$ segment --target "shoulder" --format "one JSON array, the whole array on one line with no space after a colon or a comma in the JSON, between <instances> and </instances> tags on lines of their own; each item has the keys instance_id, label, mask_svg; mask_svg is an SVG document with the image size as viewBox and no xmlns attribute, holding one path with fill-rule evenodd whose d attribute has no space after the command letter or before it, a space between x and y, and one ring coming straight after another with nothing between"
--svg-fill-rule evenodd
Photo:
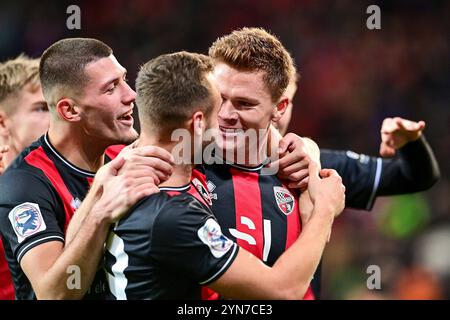
<instances>
[{"instance_id":1,"label":"shoulder","mask_svg":"<svg viewBox=\"0 0 450 320\"><path fill-rule=\"evenodd\" d=\"M41 193L52 192L51 182L49 180L40 170L30 166L23 165L23 166L8 169L0 178L0 203L8 199L18 199L23 196L27 197L31 196L35 193Z\"/></svg>"}]
</instances>

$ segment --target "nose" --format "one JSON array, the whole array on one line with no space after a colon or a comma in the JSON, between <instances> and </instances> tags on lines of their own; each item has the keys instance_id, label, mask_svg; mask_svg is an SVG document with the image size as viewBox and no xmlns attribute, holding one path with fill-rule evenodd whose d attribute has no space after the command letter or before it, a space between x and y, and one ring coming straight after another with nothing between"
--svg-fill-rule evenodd
<instances>
[{"instance_id":1,"label":"nose","mask_svg":"<svg viewBox=\"0 0 450 320\"><path fill-rule=\"evenodd\" d=\"M227 100L222 103L222 104L219 110L218 117L221 120L229 124L233 125L238 121L239 117L231 101Z\"/></svg>"},{"instance_id":2,"label":"nose","mask_svg":"<svg viewBox=\"0 0 450 320\"><path fill-rule=\"evenodd\" d=\"M126 83L125 84L125 88L123 96L123 101L122 101L124 105L129 105L135 102L136 96L137 95L135 91Z\"/></svg>"}]
</instances>

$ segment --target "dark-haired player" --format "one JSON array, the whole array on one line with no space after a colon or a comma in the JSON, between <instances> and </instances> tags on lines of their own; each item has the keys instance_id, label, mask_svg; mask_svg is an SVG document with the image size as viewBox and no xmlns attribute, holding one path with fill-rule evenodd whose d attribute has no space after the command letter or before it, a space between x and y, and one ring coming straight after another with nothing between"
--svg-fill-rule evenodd
<instances>
[{"instance_id":1,"label":"dark-haired player","mask_svg":"<svg viewBox=\"0 0 450 320\"><path fill-rule=\"evenodd\" d=\"M19 155L0 178L0 230L14 284L16 299L76 299L85 297L102 297L104 289L103 272L94 280L110 223L122 216L131 205L144 196L157 191L154 184L164 179L166 165L158 157L170 162L170 155L162 149L154 148L127 150L123 156L119 157L95 173L106 161L105 150L111 145L131 142L138 136L133 127L132 113L135 93L125 81L126 71L117 61L109 47L102 42L94 39L73 38L58 41L45 51L40 60L40 79L44 95L49 107L51 118L48 132ZM73 275L76 281L71 284L67 281ZM150 163L161 171L152 169L146 165ZM153 154L154 158L145 157Z\"/></svg>"}]
</instances>

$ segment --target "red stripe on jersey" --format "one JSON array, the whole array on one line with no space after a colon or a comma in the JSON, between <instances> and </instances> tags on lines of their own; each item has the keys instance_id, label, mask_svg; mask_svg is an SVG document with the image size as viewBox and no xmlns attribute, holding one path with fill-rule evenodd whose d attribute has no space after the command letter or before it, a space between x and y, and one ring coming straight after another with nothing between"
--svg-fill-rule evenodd
<instances>
[{"instance_id":1,"label":"red stripe on jersey","mask_svg":"<svg viewBox=\"0 0 450 320\"><path fill-rule=\"evenodd\" d=\"M181 192L177 191L168 191L166 192L169 196L173 197L171 196L175 196L181 194Z\"/></svg>"},{"instance_id":2,"label":"red stripe on jersey","mask_svg":"<svg viewBox=\"0 0 450 320\"><path fill-rule=\"evenodd\" d=\"M115 158L125 146L126 145L115 145L108 147L105 152L105 153L111 160Z\"/></svg>"},{"instance_id":3,"label":"red stripe on jersey","mask_svg":"<svg viewBox=\"0 0 450 320\"><path fill-rule=\"evenodd\" d=\"M5 254L3 246L1 239L0 240L0 300L14 300L15 296L14 292L14 288L12 280L7 261L6 260Z\"/></svg>"},{"instance_id":4,"label":"red stripe on jersey","mask_svg":"<svg viewBox=\"0 0 450 320\"><path fill-rule=\"evenodd\" d=\"M316 300L312 289L311 286L309 286L306 293L305 294L303 298L303 300Z\"/></svg>"},{"instance_id":5,"label":"red stripe on jersey","mask_svg":"<svg viewBox=\"0 0 450 320\"><path fill-rule=\"evenodd\" d=\"M220 295L208 287L204 286L203 285L201 292L201 300L218 300L220 299Z\"/></svg>"},{"instance_id":6,"label":"red stripe on jersey","mask_svg":"<svg viewBox=\"0 0 450 320\"><path fill-rule=\"evenodd\" d=\"M86 178L89 185L91 187L94 180L94 178L92 177L88 177Z\"/></svg>"},{"instance_id":7,"label":"red stripe on jersey","mask_svg":"<svg viewBox=\"0 0 450 320\"><path fill-rule=\"evenodd\" d=\"M46 176L51 182L54 187L61 198L64 206L65 214L65 221L64 232L66 232L68 224L74 213L74 209L72 208L71 204L73 197L64 182L61 176L56 167L50 158L46 154L41 146L30 153L25 157L25 161L30 165L35 167L41 169Z\"/></svg>"},{"instance_id":8,"label":"red stripe on jersey","mask_svg":"<svg viewBox=\"0 0 450 320\"><path fill-rule=\"evenodd\" d=\"M294 208L292 212L292 213L287 216L287 225L286 244L285 249L287 250L297 239L301 232L301 222L299 209L298 202L299 197L298 196L295 192L292 192L283 182L283 186L285 189L290 191L294 198Z\"/></svg>"},{"instance_id":9,"label":"red stripe on jersey","mask_svg":"<svg viewBox=\"0 0 450 320\"><path fill-rule=\"evenodd\" d=\"M248 238L247 240L240 239L242 238L235 235L237 244L257 257L262 260L263 254L263 225L261 195L259 185L259 174L254 172L245 172L230 168L234 190L236 221L236 230L241 233L242 236Z\"/></svg>"}]
</instances>

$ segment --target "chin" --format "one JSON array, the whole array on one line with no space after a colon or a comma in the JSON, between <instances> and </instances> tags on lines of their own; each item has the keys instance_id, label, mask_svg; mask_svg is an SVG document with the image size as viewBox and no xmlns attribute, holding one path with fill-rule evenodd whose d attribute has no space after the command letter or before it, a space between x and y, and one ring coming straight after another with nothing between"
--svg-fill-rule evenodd
<instances>
[{"instance_id":1,"label":"chin","mask_svg":"<svg viewBox=\"0 0 450 320\"><path fill-rule=\"evenodd\" d=\"M118 139L115 139L115 142L112 144L121 144L128 145L132 143L138 139L139 135L135 129L133 129L123 134L122 133Z\"/></svg>"}]
</instances>

